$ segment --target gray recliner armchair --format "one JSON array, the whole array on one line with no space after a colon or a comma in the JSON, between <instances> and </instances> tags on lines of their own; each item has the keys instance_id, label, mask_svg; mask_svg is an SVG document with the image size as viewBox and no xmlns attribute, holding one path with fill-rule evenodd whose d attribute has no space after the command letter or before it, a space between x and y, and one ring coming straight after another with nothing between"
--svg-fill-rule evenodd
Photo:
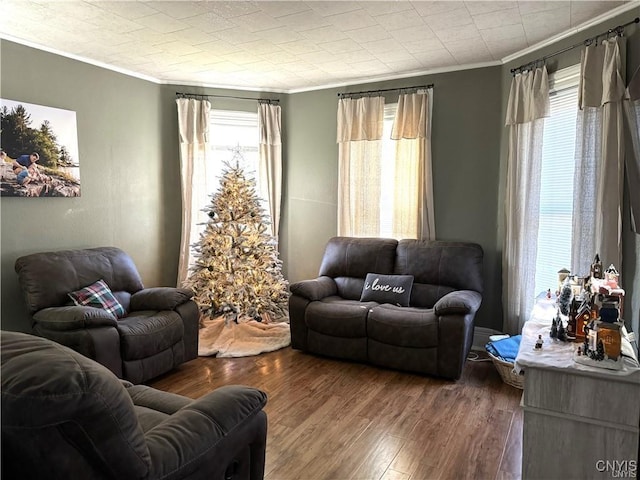
<instances>
[{"instance_id":1,"label":"gray recliner armchair","mask_svg":"<svg viewBox=\"0 0 640 480\"><path fill-rule=\"evenodd\" d=\"M2 479L83 479L144 480L167 479L258 480L263 478L267 427L267 418L263 408L267 400L266 394L259 390L243 386L224 386L195 400L121 380L103 366L58 343L37 336L14 332L0 332L1 347Z\"/></svg>"},{"instance_id":2,"label":"gray recliner armchair","mask_svg":"<svg viewBox=\"0 0 640 480\"><path fill-rule=\"evenodd\" d=\"M168 372L182 363L197 358L199 318L198 306L191 299L193 293L189 290L170 287L144 288L141 278L131 257L120 249L112 247L37 253L16 259L15 268L32 321L32 332L67 346L107 367L116 375L137 384ZM123 310L121 316L95 306L77 306L68 294L82 289L102 279Z\"/></svg>"}]
</instances>

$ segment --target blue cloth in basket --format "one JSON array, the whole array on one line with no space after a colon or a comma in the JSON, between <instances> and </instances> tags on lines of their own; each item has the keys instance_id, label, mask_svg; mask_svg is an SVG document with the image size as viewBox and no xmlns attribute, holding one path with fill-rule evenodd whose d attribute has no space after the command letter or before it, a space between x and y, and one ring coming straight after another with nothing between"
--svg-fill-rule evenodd
<instances>
[{"instance_id":1,"label":"blue cloth in basket","mask_svg":"<svg viewBox=\"0 0 640 480\"><path fill-rule=\"evenodd\" d=\"M486 350L493 355L504 361L514 363L517 356L522 336L520 335L514 336L499 340L495 342L489 342L486 346Z\"/></svg>"}]
</instances>

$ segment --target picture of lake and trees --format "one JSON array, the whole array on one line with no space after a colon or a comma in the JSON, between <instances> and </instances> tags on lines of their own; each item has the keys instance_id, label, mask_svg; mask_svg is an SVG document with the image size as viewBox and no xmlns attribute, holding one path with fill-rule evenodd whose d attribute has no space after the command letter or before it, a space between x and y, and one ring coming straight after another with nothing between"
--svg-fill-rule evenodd
<instances>
[{"instance_id":1,"label":"picture of lake and trees","mask_svg":"<svg viewBox=\"0 0 640 480\"><path fill-rule=\"evenodd\" d=\"M80 167L78 151L76 113L72 111L4 99L0 99L0 196L35 197L55 196L60 197L80 197Z\"/></svg>"}]
</instances>

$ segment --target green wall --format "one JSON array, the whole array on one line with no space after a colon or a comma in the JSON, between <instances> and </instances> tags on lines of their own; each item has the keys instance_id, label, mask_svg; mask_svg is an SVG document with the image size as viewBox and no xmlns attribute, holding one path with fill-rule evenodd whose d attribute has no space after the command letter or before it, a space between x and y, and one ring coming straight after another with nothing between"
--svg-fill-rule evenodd
<instances>
[{"instance_id":1,"label":"green wall","mask_svg":"<svg viewBox=\"0 0 640 480\"><path fill-rule=\"evenodd\" d=\"M14 262L19 256L40 251L108 245L118 246L132 255L146 284L150 286L175 283L177 268L173 245L166 240L175 237L175 230L180 221L179 209L169 208L179 200L179 171L174 148L168 148L161 134L164 111L159 85L0 39L0 97L19 101L76 111L77 121L81 184L81 198L21 198L5 197L0 200L1 228L1 320L3 329L28 331L30 327L23 299L14 270Z\"/></svg>"},{"instance_id":2,"label":"green wall","mask_svg":"<svg viewBox=\"0 0 640 480\"><path fill-rule=\"evenodd\" d=\"M316 277L325 244L337 231L338 150L336 140L337 93L434 84L432 146L436 237L441 240L477 241L484 249L485 292L483 304L477 318L480 326L501 329L501 315L499 290L500 260L496 254L496 221L500 144L501 100L500 67L491 67L424 76L392 81L354 85L340 89L329 89L293 94L287 99L288 135L284 142L288 160L287 171L286 235L282 240L289 281ZM387 103L398 101L396 93L385 94Z\"/></svg>"},{"instance_id":3,"label":"green wall","mask_svg":"<svg viewBox=\"0 0 640 480\"><path fill-rule=\"evenodd\" d=\"M502 323L501 294L501 262L504 221L503 199L506 155L506 132L503 121L512 68L634 18L631 12L506 65L291 94L238 91L171 85L159 85L0 39L0 97L77 111L82 191L81 198L0 199L1 227L1 328L28 331L30 326L13 266L18 256L38 251L106 245L120 246L133 257L147 286L175 285L180 237L181 209L175 92L180 92L280 99L283 111L284 170L283 203L280 245L286 278L295 281L316 276L325 242L337 232L337 162L336 127L337 93L400 87L434 83L434 97L432 141L436 233L438 239L479 242L485 252L485 295L476 324L500 331ZM628 293L626 309L634 315L634 330L638 330L639 295L630 295L631 291L640 292L640 241L628 228L628 204L625 213L623 281ZM628 69L631 73L640 63L638 28L633 26L629 31ZM255 111L255 101L213 98L214 107ZM578 48L549 61L550 71L578 62Z\"/></svg>"}]
</instances>

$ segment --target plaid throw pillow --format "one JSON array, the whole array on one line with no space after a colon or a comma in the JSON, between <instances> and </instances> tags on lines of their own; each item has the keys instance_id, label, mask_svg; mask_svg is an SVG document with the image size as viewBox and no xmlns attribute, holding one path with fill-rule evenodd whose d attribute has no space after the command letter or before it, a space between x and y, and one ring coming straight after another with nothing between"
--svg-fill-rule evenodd
<instances>
[{"instance_id":1,"label":"plaid throw pillow","mask_svg":"<svg viewBox=\"0 0 640 480\"><path fill-rule=\"evenodd\" d=\"M75 304L79 306L90 306L103 309L114 315L118 318L122 317L126 314L125 310L115 297L107 285L102 279L93 284L68 294Z\"/></svg>"}]
</instances>

